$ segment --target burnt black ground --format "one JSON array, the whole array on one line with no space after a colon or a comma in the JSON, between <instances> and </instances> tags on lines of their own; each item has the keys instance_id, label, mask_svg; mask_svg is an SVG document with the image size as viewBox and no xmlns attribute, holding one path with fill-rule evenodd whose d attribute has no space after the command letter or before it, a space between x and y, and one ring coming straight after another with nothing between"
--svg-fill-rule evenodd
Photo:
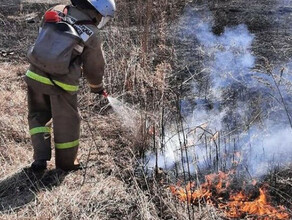
<instances>
[{"instance_id":1,"label":"burnt black ground","mask_svg":"<svg viewBox=\"0 0 292 220\"><path fill-rule=\"evenodd\" d=\"M208 10L211 12L214 19L214 23L212 30L214 34L219 35L223 33L225 27L230 27L242 24L247 25L248 29L251 33L255 34L255 38L252 49L254 53L260 62L262 56L268 59L271 63L277 64L287 62L291 59L292 53L292 0L256 0L252 1L236 0L225 0L221 1L215 0L209 0L205 1L199 0L191 2L190 7L195 7L201 10Z\"/></svg>"},{"instance_id":2,"label":"burnt black ground","mask_svg":"<svg viewBox=\"0 0 292 220\"><path fill-rule=\"evenodd\" d=\"M256 67L263 65L267 61L275 67L280 68L291 61L292 53L292 0L257 0L253 1L235 0L226 0L222 1L214 0L196 0L185 6L185 12L189 9L194 10L199 14L206 14L206 17L212 17L213 24L212 31L215 35L220 36L226 28L234 27L243 24L247 26L249 32L254 35L251 51L256 60ZM199 73L203 68L208 68L204 62L205 57L204 53L200 52L199 44L194 38L181 40L177 37L180 33L174 33L174 38L175 46L178 56L177 62L178 66L177 77L177 81L182 82L189 78L191 73L200 92L199 96L203 99L209 95L209 90L213 80L203 73ZM186 86L183 87L185 94L189 95L190 87ZM205 104L212 109L212 103ZM181 16L185 16L183 12Z\"/></svg>"},{"instance_id":3,"label":"burnt black ground","mask_svg":"<svg viewBox=\"0 0 292 220\"><path fill-rule=\"evenodd\" d=\"M213 28L214 33L218 34L222 33L224 27L237 25L243 23L247 25L250 32L256 35L253 45L253 50L256 56L260 57L262 56L268 58L273 63L287 62L292 57L292 1L271 0L249 1L235 0L237 1L212 1L208 1L209 8L215 19L215 24Z\"/></svg>"}]
</instances>

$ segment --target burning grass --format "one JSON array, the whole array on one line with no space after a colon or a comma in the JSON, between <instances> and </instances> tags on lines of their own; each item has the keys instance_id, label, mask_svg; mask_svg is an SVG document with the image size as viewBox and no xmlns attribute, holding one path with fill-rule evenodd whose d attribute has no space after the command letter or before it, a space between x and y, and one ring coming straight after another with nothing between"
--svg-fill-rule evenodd
<instances>
[{"instance_id":1,"label":"burning grass","mask_svg":"<svg viewBox=\"0 0 292 220\"><path fill-rule=\"evenodd\" d=\"M234 186L232 183L234 176L234 171L228 173L220 172L216 174L210 174L205 176L205 182L201 184L197 182L191 182L182 188L179 184L175 186L173 185L169 188L174 196L175 195L180 202L186 202L191 205L208 204L214 206L223 211L226 217L231 218L238 218L261 219L265 220L274 219L289 219L291 215L286 207L280 206L275 207L268 201L269 196L265 185L256 187L256 182L253 181L254 188L249 190L249 192L234 190Z\"/></svg>"}]
</instances>

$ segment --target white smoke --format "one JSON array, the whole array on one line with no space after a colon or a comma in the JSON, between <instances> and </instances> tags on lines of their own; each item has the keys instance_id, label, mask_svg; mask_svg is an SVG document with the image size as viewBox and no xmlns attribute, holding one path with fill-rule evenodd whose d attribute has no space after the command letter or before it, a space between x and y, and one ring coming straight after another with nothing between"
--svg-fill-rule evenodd
<instances>
[{"instance_id":1,"label":"white smoke","mask_svg":"<svg viewBox=\"0 0 292 220\"><path fill-rule=\"evenodd\" d=\"M243 156L244 163L246 167L249 171L252 176L257 176L264 175L270 169L272 169L276 166L284 166L292 162L292 152L291 148L292 142L291 134L292 132L291 127L274 124L276 122L267 120L264 125L259 126L255 125L246 132L241 135L241 149Z\"/></svg>"},{"instance_id":2,"label":"white smoke","mask_svg":"<svg viewBox=\"0 0 292 220\"><path fill-rule=\"evenodd\" d=\"M227 118L232 119L231 114L235 115L233 120L244 120L252 110L249 106L249 98L235 101L236 104L222 107L222 102L226 102L226 97L221 94L228 89L236 90L238 86L242 86L250 93L260 94L264 100L270 100L261 104L263 109L259 114L264 115L266 121L261 121L260 125L251 122L248 128L238 128L239 132L234 132L224 139L229 139L225 144L230 158L234 156L234 149L236 144L236 150L241 152L240 158L235 158L247 168L251 175L261 175L274 165L281 165L292 161L292 130L288 123L287 116L282 103L279 103L280 98L273 78L267 73L254 71L256 59L252 52L252 46L255 35L250 33L246 25L242 24L237 26L225 28L223 33L219 36L212 33L212 15L208 12L188 8L178 24L176 30L180 41L196 43L198 48L204 52L204 68L203 73L209 76L212 83L205 101L197 96L195 109L186 115L185 125L186 133L193 130L192 135L183 135L174 129L168 129L167 141L163 151L159 152L158 159L158 166L168 170L176 167L177 171L187 170L186 161L188 160L191 173L195 171L196 166L202 167L206 164L213 164L208 158L214 159L214 140L218 143L218 139L211 137L218 131L224 130L223 120ZM276 82L287 103L291 103L292 80L291 63L286 65L281 77L276 76ZM206 143L201 140L203 129L199 128L203 123L206 130L210 131L207 142L213 149L205 147ZM147 155L149 159L148 168L155 167L156 163L156 157L152 152ZM184 137L187 141L188 159L182 141ZM194 98L199 92L195 82L193 88ZM190 103L183 99L181 105L182 109ZM226 154L222 146L220 156ZM206 108L207 104L212 102L212 108ZM274 71L281 72L279 67ZM234 165L230 162L229 168Z\"/></svg>"},{"instance_id":3,"label":"white smoke","mask_svg":"<svg viewBox=\"0 0 292 220\"><path fill-rule=\"evenodd\" d=\"M220 98L216 94L220 93L220 88L223 88L231 84L235 81L245 83L245 78L250 71L254 67L255 61L255 57L252 55L251 50L252 43L254 39L254 35L249 32L246 25L242 24L234 27L227 27L221 35L217 36L212 33L212 15L208 12L203 14L188 7L184 16L179 22L179 32L182 40L191 39L198 42L200 46L205 53L205 60L206 72L210 73L213 80L213 90L216 98Z\"/></svg>"}]
</instances>

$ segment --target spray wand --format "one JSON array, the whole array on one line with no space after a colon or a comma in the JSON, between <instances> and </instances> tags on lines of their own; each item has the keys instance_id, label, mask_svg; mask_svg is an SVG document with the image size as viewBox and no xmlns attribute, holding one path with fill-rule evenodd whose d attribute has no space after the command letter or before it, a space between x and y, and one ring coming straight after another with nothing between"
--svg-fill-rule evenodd
<instances>
[{"instance_id":1,"label":"spray wand","mask_svg":"<svg viewBox=\"0 0 292 220\"><path fill-rule=\"evenodd\" d=\"M81 184L83 186L85 182L87 171L88 164L92 149L92 146L90 146L89 151L87 157L86 163L83 176L83 180ZM99 149L96 142L95 138L94 138L95 136L93 132L93 130L90 125L89 120L85 120L87 124L89 130L91 134L92 139L97 150L99 153ZM103 91L98 94L104 96L104 98L108 98L109 95L108 94L105 89ZM89 113L89 117L90 119L90 115ZM87 111L90 112L92 111Z\"/></svg>"}]
</instances>

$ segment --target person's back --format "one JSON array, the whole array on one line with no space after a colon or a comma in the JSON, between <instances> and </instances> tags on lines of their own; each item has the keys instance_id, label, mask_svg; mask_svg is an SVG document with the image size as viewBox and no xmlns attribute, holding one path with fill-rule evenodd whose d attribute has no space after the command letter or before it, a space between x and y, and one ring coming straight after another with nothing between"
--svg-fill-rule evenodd
<instances>
[{"instance_id":1,"label":"person's back","mask_svg":"<svg viewBox=\"0 0 292 220\"><path fill-rule=\"evenodd\" d=\"M79 144L80 122L77 106L77 100L78 84L81 73L81 69L88 82L92 92L101 94L104 90L102 81L104 72L104 60L101 45L99 30L96 26L103 23L105 17L114 16L115 5L113 0L90 0L86 1L72 0L73 6L57 5L49 10L64 13L74 24L73 26L82 40L82 44L78 45L79 54L72 55L72 60L70 60L69 74L52 74L45 69L40 67L32 62L26 74L25 80L28 86L28 94L29 122L30 132L34 149L34 162L31 167L37 170L46 169L46 161L51 159L51 148L50 127L48 123L53 117L55 147L56 151L56 167L66 170L70 170L78 168L79 164L76 159ZM41 27L43 26L46 21L42 21Z\"/></svg>"}]
</instances>

